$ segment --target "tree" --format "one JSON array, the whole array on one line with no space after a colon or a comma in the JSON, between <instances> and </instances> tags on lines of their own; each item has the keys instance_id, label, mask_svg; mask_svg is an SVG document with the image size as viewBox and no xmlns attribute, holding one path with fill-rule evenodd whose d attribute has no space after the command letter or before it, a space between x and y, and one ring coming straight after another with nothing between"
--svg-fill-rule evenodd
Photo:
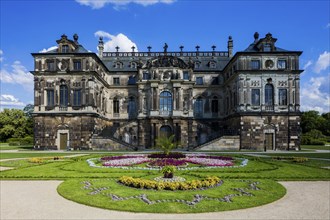
<instances>
[{"instance_id":1,"label":"tree","mask_svg":"<svg viewBox=\"0 0 330 220\"><path fill-rule=\"evenodd\" d=\"M15 109L4 109L0 114L0 141L5 141L10 138L23 138L29 135L32 135L33 129L33 122L32 118L27 117L23 110Z\"/></svg>"},{"instance_id":2,"label":"tree","mask_svg":"<svg viewBox=\"0 0 330 220\"><path fill-rule=\"evenodd\" d=\"M301 124L302 132L305 133L310 131L314 129L317 129L318 125L317 122L318 124L319 112L317 111L308 111L303 113L301 119Z\"/></svg>"},{"instance_id":3,"label":"tree","mask_svg":"<svg viewBox=\"0 0 330 220\"><path fill-rule=\"evenodd\" d=\"M174 139L175 135L171 135L170 137L165 136L161 136L156 139L156 147L160 149L164 152L164 154L168 155L171 151L179 146L179 144L175 142L174 143Z\"/></svg>"}]
</instances>

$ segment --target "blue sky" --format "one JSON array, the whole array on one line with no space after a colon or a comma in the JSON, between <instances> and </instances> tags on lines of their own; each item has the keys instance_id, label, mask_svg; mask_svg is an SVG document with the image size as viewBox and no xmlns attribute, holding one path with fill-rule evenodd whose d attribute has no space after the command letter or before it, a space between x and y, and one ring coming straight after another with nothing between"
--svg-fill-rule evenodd
<instances>
[{"instance_id":1,"label":"blue sky","mask_svg":"<svg viewBox=\"0 0 330 220\"><path fill-rule=\"evenodd\" d=\"M98 36L103 36L106 43L106 50L113 50L115 46L120 45L120 51L128 50L134 44L139 51L146 51L148 45L152 46L152 51L161 51L165 41L169 46L168 51L178 51L180 45L184 45L184 50L195 50L195 46L199 45L201 50L211 50L211 45L217 45L216 50L227 51L227 40L230 34L234 39L234 52L244 50L253 40L253 35L257 30L262 38L270 31L277 40L277 46L289 50L303 51L300 62L300 68L305 70L301 75L301 110L316 110L322 112L329 112L330 50L329 42L330 36L330 16L329 12L330 0L317 1L299 0L291 1L214 1L172 0L106 0L102 1L90 0L43 0L0 0L0 45L1 85L0 110L4 108L22 108L29 103L33 103L33 76L29 73L33 68L33 59L30 53L46 50L56 45L56 41L64 33L71 38L75 32L79 35L79 42L87 49L97 53Z\"/></svg>"}]
</instances>

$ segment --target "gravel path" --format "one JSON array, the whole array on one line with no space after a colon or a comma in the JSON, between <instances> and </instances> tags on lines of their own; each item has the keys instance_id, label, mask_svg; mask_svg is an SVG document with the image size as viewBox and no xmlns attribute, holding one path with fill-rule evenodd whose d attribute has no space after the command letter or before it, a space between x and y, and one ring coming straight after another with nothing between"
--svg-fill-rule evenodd
<instances>
[{"instance_id":1,"label":"gravel path","mask_svg":"<svg viewBox=\"0 0 330 220\"><path fill-rule=\"evenodd\" d=\"M234 211L196 214L158 214L136 213L122 212L99 209L79 204L65 199L58 195L56 189L62 181L0 181L0 219L5 220L14 219L35 220L39 219L48 220L62 219L60 220L73 219L87 219L91 220L96 219L100 220L105 219L136 219L178 219L182 220L189 219L277 219L309 219L330 219L330 181L292 182L281 182L287 189L287 194L281 199L270 204L258 207Z\"/></svg>"}]
</instances>

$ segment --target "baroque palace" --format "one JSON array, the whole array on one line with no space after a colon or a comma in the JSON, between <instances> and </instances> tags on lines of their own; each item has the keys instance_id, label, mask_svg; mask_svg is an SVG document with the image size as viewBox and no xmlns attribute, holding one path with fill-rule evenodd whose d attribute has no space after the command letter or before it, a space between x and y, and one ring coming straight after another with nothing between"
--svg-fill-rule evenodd
<instances>
[{"instance_id":1,"label":"baroque palace","mask_svg":"<svg viewBox=\"0 0 330 220\"><path fill-rule=\"evenodd\" d=\"M259 38L259 33L254 33L254 41L244 50L233 54L233 39L229 37L226 51L218 51L214 45L207 51L201 51L198 45L195 51L185 51L182 45L175 51L168 51L168 44L164 45L164 51L152 52L150 45L145 52L135 51L134 46L130 52L119 52L119 47L113 52L104 51L104 43L102 38L99 39L98 54L86 50L78 41L78 35L74 35L72 40L63 34L57 42L59 48L43 53L32 53L35 63L35 70L30 72L34 75L34 119L35 149L104 149L108 150L127 149L139 150L154 147L157 137L164 135L168 136L173 134L183 149L189 150L244 149L267 150L298 150L300 145L300 105L299 84L300 80L299 57L302 51L289 51L277 47L275 38L269 33L263 38Z\"/></svg>"}]
</instances>

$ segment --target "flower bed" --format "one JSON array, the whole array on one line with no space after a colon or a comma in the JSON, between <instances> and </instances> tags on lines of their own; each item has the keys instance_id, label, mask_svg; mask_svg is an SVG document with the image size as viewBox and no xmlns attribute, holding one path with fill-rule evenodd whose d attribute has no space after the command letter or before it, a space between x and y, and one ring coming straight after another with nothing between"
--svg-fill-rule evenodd
<instances>
[{"instance_id":1,"label":"flower bed","mask_svg":"<svg viewBox=\"0 0 330 220\"><path fill-rule=\"evenodd\" d=\"M178 152L173 152L168 154L160 153L156 153L150 154L149 153L148 158L169 158L176 159L185 158L186 156L185 154Z\"/></svg>"},{"instance_id":2,"label":"flower bed","mask_svg":"<svg viewBox=\"0 0 330 220\"><path fill-rule=\"evenodd\" d=\"M190 163L202 165L207 166L216 166L214 167L223 166L221 167L228 166L232 166L235 164L231 161L233 160L222 160L209 158L195 157L189 157L185 159L185 161Z\"/></svg>"},{"instance_id":3,"label":"flower bed","mask_svg":"<svg viewBox=\"0 0 330 220\"><path fill-rule=\"evenodd\" d=\"M105 162L102 163L103 166L115 166L113 167L122 166L127 166L136 165L148 162L151 160L145 157L134 157L136 158L130 157L130 158L120 159L109 160Z\"/></svg>"},{"instance_id":4,"label":"flower bed","mask_svg":"<svg viewBox=\"0 0 330 220\"><path fill-rule=\"evenodd\" d=\"M131 155L112 156L108 156L102 157L99 159L102 161L117 160L125 159L134 158L144 158L147 156L143 155L137 154L133 154Z\"/></svg>"},{"instance_id":5,"label":"flower bed","mask_svg":"<svg viewBox=\"0 0 330 220\"><path fill-rule=\"evenodd\" d=\"M185 160L180 160L169 158L166 158L162 159L153 160L147 165L151 166L154 166L161 167L169 165L176 166L186 166L187 164Z\"/></svg>"},{"instance_id":6,"label":"flower bed","mask_svg":"<svg viewBox=\"0 0 330 220\"><path fill-rule=\"evenodd\" d=\"M205 178L207 179L201 180L195 180L184 182L158 182L154 180L148 180L126 176L124 176L120 178L118 182L127 186L137 188L145 189L166 190L192 190L197 189L214 187L220 185L222 182L219 178L214 176L210 177Z\"/></svg>"}]
</instances>

